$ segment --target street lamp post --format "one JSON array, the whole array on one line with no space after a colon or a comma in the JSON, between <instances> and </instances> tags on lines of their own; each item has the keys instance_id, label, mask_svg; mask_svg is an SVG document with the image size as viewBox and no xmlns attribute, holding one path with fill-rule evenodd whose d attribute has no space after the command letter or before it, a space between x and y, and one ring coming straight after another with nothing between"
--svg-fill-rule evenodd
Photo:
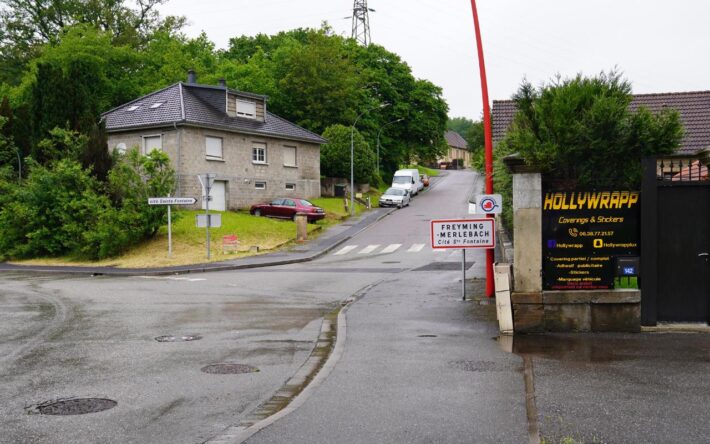
<instances>
[{"instance_id":1,"label":"street lamp post","mask_svg":"<svg viewBox=\"0 0 710 444\"><path fill-rule=\"evenodd\" d=\"M383 103L376 107L370 108L364 111L358 115L351 127L351 140L350 159L351 187L350 192L351 196L350 203L350 215L354 216L354 162L354 132L355 126L359 119L366 113L375 109L382 108L389 106L389 103Z\"/></svg>"},{"instance_id":2,"label":"street lamp post","mask_svg":"<svg viewBox=\"0 0 710 444\"><path fill-rule=\"evenodd\" d=\"M380 136L384 128L387 126L401 121L405 119L401 118L386 123L382 126L378 132L377 137L377 171L379 175L380 169Z\"/></svg>"}]
</instances>

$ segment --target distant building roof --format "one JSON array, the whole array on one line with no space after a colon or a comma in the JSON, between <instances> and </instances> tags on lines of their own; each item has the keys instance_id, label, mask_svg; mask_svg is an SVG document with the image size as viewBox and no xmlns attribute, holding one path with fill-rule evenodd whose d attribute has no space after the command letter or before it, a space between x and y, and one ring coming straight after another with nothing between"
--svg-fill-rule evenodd
<instances>
[{"instance_id":1,"label":"distant building roof","mask_svg":"<svg viewBox=\"0 0 710 444\"><path fill-rule=\"evenodd\" d=\"M445 138L448 145L455 148L468 149L468 145L466 141L460 134L455 131L447 130L445 133Z\"/></svg>"},{"instance_id":2,"label":"distant building roof","mask_svg":"<svg viewBox=\"0 0 710 444\"><path fill-rule=\"evenodd\" d=\"M630 109L635 110L642 106L653 112L658 112L666 108L678 110L685 133L677 152L679 154L692 155L705 148L710 147L710 91L698 91L696 92L687 92L644 94L633 95ZM493 129L493 138L494 142L502 140L510 125L517 109L514 100L494 100L492 113Z\"/></svg>"},{"instance_id":3,"label":"distant building roof","mask_svg":"<svg viewBox=\"0 0 710 444\"><path fill-rule=\"evenodd\" d=\"M324 138L282 118L267 111L265 121L229 116L226 112L226 95L227 91L240 96L265 99L264 96L229 89L223 86L214 86L179 82L103 113L108 132L123 131L177 124L186 124L248 134L260 135L319 144L326 143Z\"/></svg>"}]
</instances>

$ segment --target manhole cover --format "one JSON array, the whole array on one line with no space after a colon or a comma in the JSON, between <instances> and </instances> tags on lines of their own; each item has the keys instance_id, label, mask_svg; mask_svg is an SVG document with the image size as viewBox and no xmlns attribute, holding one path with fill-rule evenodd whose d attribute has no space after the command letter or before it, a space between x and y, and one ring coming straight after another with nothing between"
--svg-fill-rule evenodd
<instances>
[{"instance_id":1,"label":"manhole cover","mask_svg":"<svg viewBox=\"0 0 710 444\"><path fill-rule=\"evenodd\" d=\"M165 335L163 336L159 336L155 338L156 341L161 342L185 342L199 340L203 338L198 335L185 335L179 336Z\"/></svg>"},{"instance_id":2,"label":"manhole cover","mask_svg":"<svg viewBox=\"0 0 710 444\"><path fill-rule=\"evenodd\" d=\"M418 337L423 338L433 338L437 337L437 335L429 334L421 334L423 335L418 335Z\"/></svg>"},{"instance_id":3,"label":"manhole cover","mask_svg":"<svg viewBox=\"0 0 710 444\"><path fill-rule=\"evenodd\" d=\"M463 360L459 361L453 361L449 363L450 366L457 369L470 372L491 372L504 371L509 370L509 367L503 364L498 363L491 361L476 361Z\"/></svg>"},{"instance_id":4,"label":"manhole cover","mask_svg":"<svg viewBox=\"0 0 710 444\"><path fill-rule=\"evenodd\" d=\"M213 374L241 374L248 373L259 372L259 369L255 367L249 365L241 364L220 363L218 364L214 364L208 365L202 368L201 371L206 373Z\"/></svg>"},{"instance_id":5,"label":"manhole cover","mask_svg":"<svg viewBox=\"0 0 710 444\"><path fill-rule=\"evenodd\" d=\"M111 399L99 398L73 398L71 399L65 399L49 401L36 405L29 409L29 413L33 413L47 415L77 415L101 412L112 408L116 406L117 402Z\"/></svg>"},{"instance_id":6,"label":"manhole cover","mask_svg":"<svg viewBox=\"0 0 710 444\"><path fill-rule=\"evenodd\" d=\"M413 271L460 271L462 267L461 262L434 262L418 268ZM474 265L474 261L468 262L467 260L466 265L466 270L470 269Z\"/></svg>"}]
</instances>

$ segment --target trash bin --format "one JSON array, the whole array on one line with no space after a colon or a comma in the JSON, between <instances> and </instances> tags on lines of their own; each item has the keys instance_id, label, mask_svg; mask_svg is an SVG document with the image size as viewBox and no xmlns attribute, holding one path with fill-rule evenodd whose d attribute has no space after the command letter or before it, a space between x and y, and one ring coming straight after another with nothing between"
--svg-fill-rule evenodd
<instances>
[{"instance_id":1,"label":"trash bin","mask_svg":"<svg viewBox=\"0 0 710 444\"><path fill-rule=\"evenodd\" d=\"M341 184L337 184L335 185L334 186L334 196L337 197L345 197L347 185Z\"/></svg>"}]
</instances>

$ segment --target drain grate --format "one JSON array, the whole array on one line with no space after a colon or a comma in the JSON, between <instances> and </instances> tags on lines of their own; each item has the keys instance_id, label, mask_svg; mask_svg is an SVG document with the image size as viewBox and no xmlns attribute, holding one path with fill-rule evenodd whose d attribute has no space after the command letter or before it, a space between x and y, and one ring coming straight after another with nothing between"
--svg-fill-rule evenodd
<instances>
[{"instance_id":1,"label":"drain grate","mask_svg":"<svg viewBox=\"0 0 710 444\"><path fill-rule=\"evenodd\" d=\"M437 335L429 334L421 334L423 335L418 335L418 337L423 338L433 338L437 337Z\"/></svg>"},{"instance_id":2,"label":"drain grate","mask_svg":"<svg viewBox=\"0 0 710 444\"><path fill-rule=\"evenodd\" d=\"M398 264L401 262L399 261L384 261L380 263L384 264Z\"/></svg>"},{"instance_id":3,"label":"drain grate","mask_svg":"<svg viewBox=\"0 0 710 444\"><path fill-rule=\"evenodd\" d=\"M116 401L110 399L100 398L72 398L68 399L64 399L48 401L38 404L28 409L29 413L48 415L79 415L99 412L111 409L117 405Z\"/></svg>"},{"instance_id":4,"label":"drain grate","mask_svg":"<svg viewBox=\"0 0 710 444\"><path fill-rule=\"evenodd\" d=\"M460 262L434 262L418 268L413 271L460 271L462 266ZM470 269L474 265L473 261L469 262L467 260L466 266L466 270Z\"/></svg>"},{"instance_id":5,"label":"drain grate","mask_svg":"<svg viewBox=\"0 0 710 444\"><path fill-rule=\"evenodd\" d=\"M159 336L155 338L156 341L161 342L186 342L198 340L202 339L202 337L198 335L187 335L179 336L166 335L162 336Z\"/></svg>"},{"instance_id":6,"label":"drain grate","mask_svg":"<svg viewBox=\"0 0 710 444\"><path fill-rule=\"evenodd\" d=\"M202 368L201 371L206 373L213 374L241 374L259 372L259 369L253 366L242 364L222 363L214 364L208 365Z\"/></svg>"}]
</instances>

